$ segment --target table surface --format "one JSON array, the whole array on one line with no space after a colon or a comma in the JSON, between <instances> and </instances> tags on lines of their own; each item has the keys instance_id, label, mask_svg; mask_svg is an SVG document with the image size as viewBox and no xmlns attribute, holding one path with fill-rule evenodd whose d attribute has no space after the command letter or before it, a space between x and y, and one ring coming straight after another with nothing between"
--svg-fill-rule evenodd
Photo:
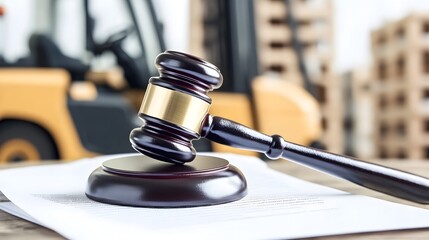
<instances>
[{"instance_id":1,"label":"table surface","mask_svg":"<svg viewBox=\"0 0 429 240\"><path fill-rule=\"evenodd\" d=\"M286 174L319 184L324 185L352 193L370 196L390 201L418 207L421 208L429 209L429 205L424 205L413 203L382 194L353 184L315 171L284 160L268 161L270 167ZM51 230L13 216L0 210L0 239L28 239L29 235L33 239L63 239L60 235ZM429 228L426 229L390 231L344 235L313 238L316 239L429 239ZM429 161L421 160L388 160L382 161L378 160L373 162L424 176L429 177ZM0 169L25 166L31 165L28 163L22 163L18 164L0 165ZM0 201L8 201L4 196L0 195ZM49 164L53 161L47 161L42 164Z\"/></svg>"}]
</instances>

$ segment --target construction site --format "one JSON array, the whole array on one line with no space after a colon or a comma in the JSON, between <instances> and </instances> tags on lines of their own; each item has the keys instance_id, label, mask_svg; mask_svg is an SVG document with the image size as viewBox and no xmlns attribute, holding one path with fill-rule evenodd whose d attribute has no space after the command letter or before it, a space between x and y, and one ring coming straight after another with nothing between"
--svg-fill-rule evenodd
<instances>
[{"instance_id":1,"label":"construction site","mask_svg":"<svg viewBox=\"0 0 429 240\"><path fill-rule=\"evenodd\" d=\"M97 89L108 89L110 96L115 93L127 110L126 115L117 118L124 122L120 135L126 137L133 124L128 115L139 108L148 79L157 72L152 60L172 43L182 43L184 51L207 60L220 68L224 81L219 91L209 94L215 101L210 110L213 115L222 115L268 134L279 134L291 141L302 145L367 159L424 159L429 158L429 147L426 143L429 122L425 104L429 96L429 86L424 82L429 72L429 20L426 13L404 12L401 16L366 27L366 34L359 39L369 44L364 66L350 63L341 69L346 49L353 56L358 53L351 44L347 49L341 48L343 31L340 19L345 17L344 10L352 12L334 0L256 0L252 1L204 0L190 0L185 4L175 3L187 20L161 17L160 3L134 4L129 6L113 1L105 7L121 9L115 16L122 21L118 22L100 10L102 4L94 0L83 0L72 4L64 1L50 5L48 0L38 4L36 13L29 12L21 19L29 22L28 32L17 37L11 24L18 20L13 3L11 8L0 8L0 26L6 33L0 40L0 64L7 76L12 68L47 69L62 69L71 76L64 81L64 86L69 86L70 97L67 102L73 123L68 126L70 133L64 138L48 127L30 118L21 120L34 124L45 132L44 142L50 142L50 147L33 146L36 150L21 150L7 146L8 153L0 162L33 158L45 158L45 151L48 158L75 158L89 155L132 151L126 139L120 143L109 143L104 137L96 143L84 136L95 129L109 128L110 124L90 126L81 111L96 112L91 107L98 104L99 112L104 103L97 99L106 92ZM197 150L255 154L202 140L195 142ZM85 10L80 15L81 26L72 25L73 16L66 10L71 7ZM74 150L66 149L62 139L73 139ZM178 19L185 28L169 34ZM23 115L10 105L11 111L8 116ZM65 23L69 31L65 31L53 22ZM108 37L124 39L117 42L107 42ZM6 94L11 94L7 87L2 87ZM33 15L38 21L30 21ZM29 146L35 145L28 139ZM82 99L92 99L86 103ZM95 117L103 118L101 113ZM36 81L28 80L32 84Z\"/></svg>"}]
</instances>

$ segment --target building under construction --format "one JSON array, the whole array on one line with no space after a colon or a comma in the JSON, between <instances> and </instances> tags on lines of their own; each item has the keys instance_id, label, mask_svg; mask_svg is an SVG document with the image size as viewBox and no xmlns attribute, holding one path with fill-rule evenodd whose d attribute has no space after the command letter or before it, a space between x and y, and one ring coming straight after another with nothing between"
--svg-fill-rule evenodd
<instances>
[{"instance_id":1,"label":"building under construction","mask_svg":"<svg viewBox=\"0 0 429 240\"><path fill-rule=\"evenodd\" d=\"M422 159L429 158L429 35L429 14L413 14L399 21L387 24L372 33L373 77L376 89L375 96L375 138L377 154L380 158Z\"/></svg>"}]
</instances>

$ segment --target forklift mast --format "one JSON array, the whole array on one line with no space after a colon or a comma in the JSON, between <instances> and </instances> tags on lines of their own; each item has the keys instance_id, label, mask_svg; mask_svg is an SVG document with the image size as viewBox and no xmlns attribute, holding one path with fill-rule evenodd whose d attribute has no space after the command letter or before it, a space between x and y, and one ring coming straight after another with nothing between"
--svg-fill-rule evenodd
<instances>
[{"instance_id":1,"label":"forklift mast","mask_svg":"<svg viewBox=\"0 0 429 240\"><path fill-rule=\"evenodd\" d=\"M204 17L204 27L205 31L204 38L204 47L208 60L220 68L225 80L220 90L226 92L246 93L249 97L251 93L251 80L259 74L259 67L257 49L255 26L254 6L253 1L214 0L205 2L203 11L206 13Z\"/></svg>"},{"instance_id":2,"label":"forklift mast","mask_svg":"<svg viewBox=\"0 0 429 240\"><path fill-rule=\"evenodd\" d=\"M260 74L257 47L257 40L255 24L254 1L250 0L240 1L216 0L204 1L204 47L208 59L220 68L225 78L231 80L225 82L221 89L224 91L246 93L249 97L251 93L250 85L250 81ZM288 24L291 31L292 44L299 63L299 68L304 80L304 86L307 91L314 96L314 87L310 78L304 62L304 55L302 46L298 35L299 27L294 16L293 7L290 0L284 0L289 12L284 20Z\"/></svg>"}]
</instances>

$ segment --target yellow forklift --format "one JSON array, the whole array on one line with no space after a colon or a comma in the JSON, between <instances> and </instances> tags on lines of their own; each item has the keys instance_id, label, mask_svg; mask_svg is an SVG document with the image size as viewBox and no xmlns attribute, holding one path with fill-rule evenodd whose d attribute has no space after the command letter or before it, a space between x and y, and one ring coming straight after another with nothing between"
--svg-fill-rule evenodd
<instances>
[{"instance_id":1,"label":"yellow forklift","mask_svg":"<svg viewBox=\"0 0 429 240\"><path fill-rule=\"evenodd\" d=\"M136 110L132 105L135 95L143 95L143 91L150 76L157 75L152 59L165 48L160 33L159 24L151 1L116 1L115 9L123 14L91 12L96 6L95 1L85 0L82 5L85 19L84 33L86 62L80 59L66 56L56 40L57 35L55 31L65 27L59 25L64 14L58 11L71 1L38 1L34 9L39 15L36 28L30 35L28 42L29 55L11 62L0 56L0 163L27 160L50 159L75 159L98 154L107 154L129 152L133 151L128 141L128 136L131 129L142 124L136 117ZM96 13L99 18L120 17L123 28L107 37L96 35L101 31L105 31L106 24L97 22ZM94 71L91 67L92 61L100 61L99 57L105 54L111 55L120 68ZM8 10L5 5L2 20L7 21ZM69 39L66 41L80 41L82 39ZM133 90L138 90L141 94L133 94ZM98 30L98 23L102 29Z\"/></svg>"}]
</instances>

